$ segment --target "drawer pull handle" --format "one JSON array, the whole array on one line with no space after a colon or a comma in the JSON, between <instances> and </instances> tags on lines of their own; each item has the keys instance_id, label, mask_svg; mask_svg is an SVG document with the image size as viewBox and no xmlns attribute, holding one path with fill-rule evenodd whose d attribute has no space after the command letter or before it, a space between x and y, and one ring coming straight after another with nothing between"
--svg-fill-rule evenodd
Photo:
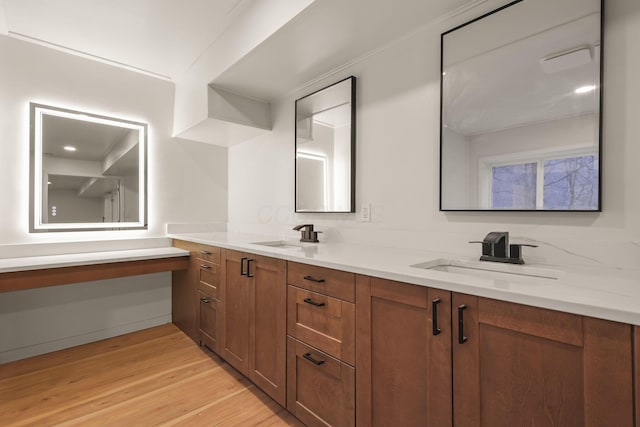
<instances>
[{"instance_id":1,"label":"drawer pull handle","mask_svg":"<svg viewBox=\"0 0 640 427\"><path fill-rule=\"evenodd\" d=\"M203 255L212 255L212 252L206 250L202 250L199 252Z\"/></svg>"},{"instance_id":2,"label":"drawer pull handle","mask_svg":"<svg viewBox=\"0 0 640 427\"><path fill-rule=\"evenodd\" d=\"M317 283L321 283L325 282L325 279L318 279L311 276L303 276L304 280L306 280L311 281Z\"/></svg>"},{"instance_id":3,"label":"drawer pull handle","mask_svg":"<svg viewBox=\"0 0 640 427\"><path fill-rule=\"evenodd\" d=\"M202 297L201 296L200 301L203 303L207 304L211 302L211 299L207 297Z\"/></svg>"},{"instance_id":4,"label":"drawer pull handle","mask_svg":"<svg viewBox=\"0 0 640 427\"><path fill-rule=\"evenodd\" d=\"M208 270L212 270L210 269L213 267L206 265L202 264L204 265L200 265L200 268Z\"/></svg>"},{"instance_id":5,"label":"drawer pull handle","mask_svg":"<svg viewBox=\"0 0 640 427\"><path fill-rule=\"evenodd\" d=\"M325 363L325 361L324 360L320 360L314 359L311 355L311 353L306 353L302 356L317 366L319 366Z\"/></svg>"},{"instance_id":6,"label":"drawer pull handle","mask_svg":"<svg viewBox=\"0 0 640 427\"><path fill-rule=\"evenodd\" d=\"M467 309L467 305L463 304L458 307L458 340L459 344L464 344L468 339L469 338L464 335L464 310Z\"/></svg>"},{"instance_id":7,"label":"drawer pull handle","mask_svg":"<svg viewBox=\"0 0 640 427\"><path fill-rule=\"evenodd\" d=\"M249 260L248 259L247 257L242 257L241 260L240 270L240 274L243 276L247 276L248 273L245 271L244 266L245 261Z\"/></svg>"},{"instance_id":8,"label":"drawer pull handle","mask_svg":"<svg viewBox=\"0 0 640 427\"><path fill-rule=\"evenodd\" d=\"M325 303L321 302L320 303L318 302L313 301L311 298L305 298L303 301L308 304L318 307L326 306L325 305Z\"/></svg>"},{"instance_id":9,"label":"drawer pull handle","mask_svg":"<svg viewBox=\"0 0 640 427\"><path fill-rule=\"evenodd\" d=\"M442 301L438 298L437 298L432 301L432 333L435 337L441 333L441 329L438 326L438 304Z\"/></svg>"}]
</instances>

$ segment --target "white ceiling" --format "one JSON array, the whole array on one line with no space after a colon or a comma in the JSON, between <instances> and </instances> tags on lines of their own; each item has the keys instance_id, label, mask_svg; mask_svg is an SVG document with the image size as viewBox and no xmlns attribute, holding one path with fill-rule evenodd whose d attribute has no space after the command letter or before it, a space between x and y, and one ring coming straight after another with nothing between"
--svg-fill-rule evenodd
<instances>
[{"instance_id":1,"label":"white ceiling","mask_svg":"<svg viewBox=\"0 0 640 427\"><path fill-rule=\"evenodd\" d=\"M269 101L277 99L293 89L301 87L322 75L330 72L353 60L379 48L443 17L482 3L487 0L317 0L254 50L214 79L214 84L234 92Z\"/></svg>"},{"instance_id":2,"label":"white ceiling","mask_svg":"<svg viewBox=\"0 0 640 427\"><path fill-rule=\"evenodd\" d=\"M275 18L257 7L265 1L252 0L0 0L0 33L53 47L61 48L151 73L157 77L179 82L190 67L199 60L212 45L224 41L231 50L242 44L242 40L224 40L223 34L235 23L239 29L242 15L261 13L259 18L267 22ZM282 31L278 31L265 43L275 49L262 48L245 58L240 66L220 76L220 86L238 90L237 85L244 86L238 91L263 99L273 99L291 87L306 83L321 74L381 46L465 5L482 3L487 0L317 0ZM256 76L256 70L260 70L258 81L252 86ZM301 0L279 0L296 2Z\"/></svg>"},{"instance_id":3,"label":"white ceiling","mask_svg":"<svg viewBox=\"0 0 640 427\"><path fill-rule=\"evenodd\" d=\"M7 32L11 36L65 48L148 72L174 81L180 77L190 66L228 27L242 10L251 4L251 0L68 0L61 1L41 0L0 0L0 32Z\"/></svg>"}]
</instances>

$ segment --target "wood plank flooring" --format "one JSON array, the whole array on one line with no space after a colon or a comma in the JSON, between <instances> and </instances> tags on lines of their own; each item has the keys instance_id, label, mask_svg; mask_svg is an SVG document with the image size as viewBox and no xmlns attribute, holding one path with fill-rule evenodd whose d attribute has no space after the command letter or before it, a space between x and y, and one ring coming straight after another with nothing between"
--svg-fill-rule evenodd
<instances>
[{"instance_id":1,"label":"wood plank flooring","mask_svg":"<svg viewBox=\"0 0 640 427\"><path fill-rule=\"evenodd\" d=\"M169 324L143 331L15 362L0 365L0 425L4 427L13 426L269 426L303 426L296 419L218 357L200 348L174 325Z\"/></svg>"}]
</instances>

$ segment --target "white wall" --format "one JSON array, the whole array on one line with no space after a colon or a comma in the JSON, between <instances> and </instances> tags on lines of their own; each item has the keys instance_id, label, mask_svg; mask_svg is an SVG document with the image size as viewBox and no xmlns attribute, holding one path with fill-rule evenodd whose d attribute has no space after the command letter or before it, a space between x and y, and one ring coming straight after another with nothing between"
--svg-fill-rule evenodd
<instances>
[{"instance_id":1,"label":"white wall","mask_svg":"<svg viewBox=\"0 0 640 427\"><path fill-rule=\"evenodd\" d=\"M289 229L295 224L313 222L326 232L321 239L447 251L453 254L476 255L478 248L465 242L481 238L491 230L509 230L514 239L539 243L540 248L527 250L524 255L531 263L589 265L640 268L640 197L636 183L640 181L640 145L637 141L637 122L640 111L640 52L636 46L640 36L640 3L635 0L607 0L605 15L604 106L603 213L519 213L489 212L485 213L443 212L438 211L440 33L480 14L478 10L457 17L455 22L445 22L423 29L311 86L291 94L272 106L274 131L229 149L229 230L241 228L297 235ZM295 99L350 75L357 75L357 205L359 211L362 203L372 203L372 223L359 223L357 214L293 214L293 104ZM481 7L488 11L502 3L490 0Z\"/></svg>"},{"instance_id":2,"label":"white wall","mask_svg":"<svg viewBox=\"0 0 640 427\"><path fill-rule=\"evenodd\" d=\"M152 238L163 236L166 222L202 222L227 221L227 149L171 138L174 94L173 84L50 49L0 36L0 180L0 245L51 242L111 239ZM37 102L149 123L148 158L148 230L112 232L47 233L28 234L28 172L29 166L28 101ZM152 275L35 290L0 295L0 362L57 348L59 343L78 343L170 321L170 272ZM12 253L10 247L3 247L3 254ZM105 242L104 247L114 248L114 244ZM43 306L58 301L50 309Z\"/></svg>"}]
</instances>

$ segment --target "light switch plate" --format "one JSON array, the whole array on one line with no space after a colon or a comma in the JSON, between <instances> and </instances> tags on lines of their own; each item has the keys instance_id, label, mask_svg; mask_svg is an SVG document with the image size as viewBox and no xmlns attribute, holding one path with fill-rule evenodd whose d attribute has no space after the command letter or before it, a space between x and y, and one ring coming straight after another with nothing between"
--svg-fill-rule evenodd
<instances>
[{"instance_id":1,"label":"light switch plate","mask_svg":"<svg viewBox=\"0 0 640 427\"><path fill-rule=\"evenodd\" d=\"M370 203L366 203L361 206L360 217L360 221L363 222L371 222L371 205Z\"/></svg>"}]
</instances>

